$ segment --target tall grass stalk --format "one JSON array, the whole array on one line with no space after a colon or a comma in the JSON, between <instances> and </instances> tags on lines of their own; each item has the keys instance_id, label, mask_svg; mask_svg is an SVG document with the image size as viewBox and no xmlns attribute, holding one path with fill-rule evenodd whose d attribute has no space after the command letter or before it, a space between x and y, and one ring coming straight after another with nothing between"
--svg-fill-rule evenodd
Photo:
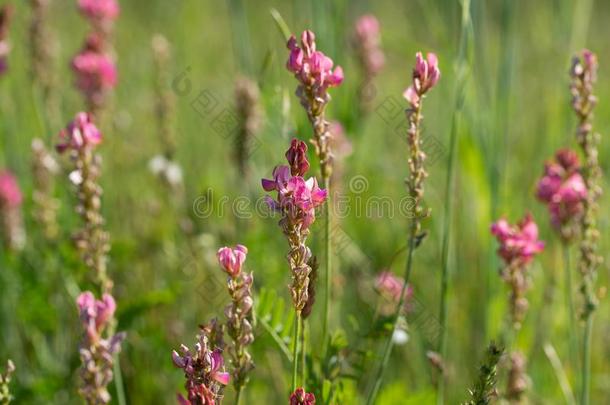
<instances>
[{"instance_id":1,"label":"tall grass stalk","mask_svg":"<svg viewBox=\"0 0 610 405\"><path fill-rule=\"evenodd\" d=\"M292 357L293 361L292 382L292 392L294 392L298 386L297 384L298 378L298 364L299 344L300 338L302 331L301 325L302 321L300 312L297 312L295 320L293 342L293 348Z\"/></svg>"},{"instance_id":2,"label":"tall grass stalk","mask_svg":"<svg viewBox=\"0 0 610 405\"><path fill-rule=\"evenodd\" d=\"M450 136L450 143L446 177L444 214L442 234L442 265L439 321L440 325L440 335L438 351L442 359L446 362L446 351L448 302L449 278L449 257L451 237L451 228L453 220L453 195L452 190L454 186L454 164L456 149L456 139L463 107L465 88L468 75L468 51L471 34L470 0L462 0L461 34L458 53L455 67L456 71L455 97ZM443 405L445 396L445 375L442 370L437 387L437 404Z\"/></svg>"},{"instance_id":3,"label":"tall grass stalk","mask_svg":"<svg viewBox=\"0 0 610 405\"><path fill-rule=\"evenodd\" d=\"M324 314L323 325L324 353L327 351L330 339L329 332L329 327L331 308L332 267L332 260L331 221L332 221L330 213L331 206L330 202L332 194L331 189L330 177L324 177L324 187L327 191L328 196L325 202L324 208L325 232L325 264L326 268L325 279Z\"/></svg>"},{"instance_id":4,"label":"tall grass stalk","mask_svg":"<svg viewBox=\"0 0 610 405\"><path fill-rule=\"evenodd\" d=\"M252 65L251 47L247 19L244 7L244 0L229 0L229 11L233 35L233 46L236 58L237 70L243 72L250 74L252 73Z\"/></svg>"}]
</instances>

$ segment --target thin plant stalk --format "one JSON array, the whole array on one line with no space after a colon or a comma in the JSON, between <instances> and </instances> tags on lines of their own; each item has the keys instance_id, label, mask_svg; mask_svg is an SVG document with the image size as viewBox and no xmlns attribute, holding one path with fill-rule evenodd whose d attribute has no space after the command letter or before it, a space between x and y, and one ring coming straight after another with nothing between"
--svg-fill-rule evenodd
<instances>
[{"instance_id":1,"label":"thin plant stalk","mask_svg":"<svg viewBox=\"0 0 610 405\"><path fill-rule=\"evenodd\" d=\"M325 279L324 314L323 326L324 352L325 354L328 347L328 339L329 341L328 331L331 307L332 268L331 225L332 227L330 211L331 207L330 201L331 195L331 188L330 177L324 177L324 187L328 192L328 196L325 202L324 210L325 230L325 264L326 268Z\"/></svg>"},{"instance_id":2,"label":"thin plant stalk","mask_svg":"<svg viewBox=\"0 0 610 405\"><path fill-rule=\"evenodd\" d=\"M439 321L440 325L440 337L438 351L444 362L446 358L446 352L448 301L449 277L449 259L451 232L451 228L453 221L453 199L454 193L451 192L454 186L454 163L456 150L457 136L462 108L467 75L467 51L469 39L470 17L470 0L462 0L462 28L457 61L457 77L455 93L455 103L452 120L450 136L450 142L445 190L446 201L444 211L442 249L442 265ZM437 404L443 405L445 396L445 376L442 370L437 389Z\"/></svg>"},{"instance_id":3,"label":"thin plant stalk","mask_svg":"<svg viewBox=\"0 0 610 405\"><path fill-rule=\"evenodd\" d=\"M119 359L119 354L115 355L115 360L113 368L114 368L114 380L117 397L117 401L119 405L126 405L126 398L123 381L121 369Z\"/></svg>"},{"instance_id":4,"label":"thin plant stalk","mask_svg":"<svg viewBox=\"0 0 610 405\"><path fill-rule=\"evenodd\" d=\"M413 254L415 247L415 241L417 233L417 227L416 223L417 219L414 219L410 228L409 243L404 281L401 291L400 298L392 318L392 325L391 333L385 344L383 352L381 364L376 374L373 387L366 401L366 405L370 405L374 404L380 388L384 372L387 367L393 346L393 336L396 330L397 325L400 312L404 304L405 293L406 291L412 268Z\"/></svg>"},{"instance_id":5,"label":"thin plant stalk","mask_svg":"<svg viewBox=\"0 0 610 405\"><path fill-rule=\"evenodd\" d=\"M292 355L293 361L292 384L292 393L297 389L298 371L298 364L299 342L302 331L301 324L301 315L299 311L297 311L295 322L293 341L293 351Z\"/></svg>"},{"instance_id":6,"label":"thin plant stalk","mask_svg":"<svg viewBox=\"0 0 610 405\"><path fill-rule=\"evenodd\" d=\"M593 317L591 312L586 318L584 334L583 356L582 363L582 370L581 405L589 405L590 401L590 396L591 352L591 346L593 323Z\"/></svg>"},{"instance_id":7,"label":"thin plant stalk","mask_svg":"<svg viewBox=\"0 0 610 405\"><path fill-rule=\"evenodd\" d=\"M572 290L571 262L570 257L570 249L568 244L564 244L563 249L563 253L565 277L565 296L569 319L568 326L570 330L569 335L570 355L572 363L572 367L578 368L578 343L576 331L578 329L575 321L576 317L574 306Z\"/></svg>"},{"instance_id":8,"label":"thin plant stalk","mask_svg":"<svg viewBox=\"0 0 610 405\"><path fill-rule=\"evenodd\" d=\"M242 390L241 387L236 391L235 403L236 405L240 405L241 399Z\"/></svg>"}]
</instances>

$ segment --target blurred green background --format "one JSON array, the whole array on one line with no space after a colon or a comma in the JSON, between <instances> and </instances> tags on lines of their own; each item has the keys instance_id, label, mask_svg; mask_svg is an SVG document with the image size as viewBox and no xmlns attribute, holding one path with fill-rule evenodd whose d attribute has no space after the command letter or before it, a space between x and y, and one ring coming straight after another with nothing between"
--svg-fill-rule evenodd
<instances>
[{"instance_id":1,"label":"blurred green background","mask_svg":"<svg viewBox=\"0 0 610 405\"><path fill-rule=\"evenodd\" d=\"M386 66L375 81L374 108L394 103L407 106L400 96L408 84L416 50L438 54L443 78L424 103L424 133L437 141L441 152L430 168L425 201L432 209L432 218L424 223L430 235L417 254L411 280L421 312L434 324L439 310L441 233L447 153L454 105L455 65L460 33L460 2L447 0L301 1L124 0L114 39L118 58L119 84L103 123L103 210L112 241L110 271L115 281L120 330L129 332L120 359L128 404L173 403L177 391L183 392L183 375L171 363L170 352L181 343L192 345L199 324L222 314L228 300L214 254L220 245L244 243L249 249L247 268L254 271L256 291L274 290L288 301L287 244L274 219L255 213L254 202L264 195L258 181L280 163L292 135L308 140L312 132L294 93L296 82L284 68L287 50L268 10L275 7L295 33L311 27L317 34L319 48L345 68L345 83L333 92L327 116L342 123L354 149L344 163L343 190L353 208L336 230L342 241L335 262L333 329L344 328L349 358L378 350L379 339L368 336L377 298L372 291L375 273L387 267L402 275L408 218L396 210L393 216L357 215L356 204L372 196L387 197L396 204L406 195L407 148L395 130L404 115L389 121L380 110L362 118L354 107L361 76L349 41L355 19L370 12L380 19ZM504 214L514 223L528 210L534 214L548 247L531 268L530 310L516 345L529 356L530 401L539 405L565 402L556 375L542 348L545 342L554 345L574 390L578 385L580 371L569 364L567 311L564 302L561 244L549 226L546 208L534 200L534 188L545 161L561 146L576 147L568 86L570 56L585 45L597 53L600 61L595 127L602 135L600 160L604 173L608 173L610 117L610 2L588 0L496 1L471 0L472 32L466 93L458 133L450 294L447 404L465 401L487 341L499 335L506 309L507 290L497 273L496 246L488 231L491 221ZM69 61L80 47L87 28L71 0L52 0L49 27L60 44L55 55L61 116L55 120L45 115L39 92L31 82L28 34L30 11L26 2L18 2L10 34L9 70L0 81L0 165L15 171L27 197L24 211L29 242L21 255L2 251L0 262L0 360L11 357L18 367L12 387L18 403L78 403L75 389L80 327L74 301L79 286L86 288L85 271L70 243L70 234L80 223L73 213L74 195L64 174L57 179L57 195L62 203L60 211L61 239L55 243L46 243L32 219L31 204L30 142L40 136L49 142L83 105L69 69ZM176 98L177 159L184 169L185 199L182 207L148 170L148 161L161 151L155 114L154 71L150 42L154 33L165 34L173 48L171 80L188 86ZM265 122L252 152L250 177L241 179L232 160L234 143L213 129L214 115L201 115L190 105L204 89L218 100L217 112L234 108L234 81L242 73L260 83ZM435 349L434 337L414 319L407 344L395 347L378 404L433 404L435 376L425 351ZM257 366L246 392L247 404L286 403L291 369L266 329L259 323L252 353ZM594 324L592 403L604 404L610 396L610 331L608 301L603 299ZM364 355L361 374L345 382L346 403L358 403L370 383L374 360ZM608 195L600 203L601 248L606 263L599 270L598 287L609 284ZM322 301L319 297L310 323L311 351L320 346ZM321 220L309 238L314 253L323 250ZM248 197L247 218L238 218L231 206ZM185 215L193 221L194 232L186 236L179 226ZM275 304L276 320L292 312ZM354 179L364 180L365 189L355 189ZM231 387L225 392L228 403L234 394Z\"/></svg>"}]
</instances>

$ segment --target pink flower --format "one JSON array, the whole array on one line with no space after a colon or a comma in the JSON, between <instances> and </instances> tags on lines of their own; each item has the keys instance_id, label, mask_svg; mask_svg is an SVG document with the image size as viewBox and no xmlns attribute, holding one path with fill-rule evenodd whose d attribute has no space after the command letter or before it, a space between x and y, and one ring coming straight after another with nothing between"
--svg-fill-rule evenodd
<instances>
[{"instance_id":1,"label":"pink flower","mask_svg":"<svg viewBox=\"0 0 610 405\"><path fill-rule=\"evenodd\" d=\"M285 156L289 164L290 168L291 175L296 176L302 176L309 170L310 166L307 157L307 150L308 148L306 143L295 138L292 139L290 148L286 152Z\"/></svg>"},{"instance_id":2,"label":"pink flower","mask_svg":"<svg viewBox=\"0 0 610 405\"><path fill-rule=\"evenodd\" d=\"M547 204L551 217L551 222L556 229L560 229L564 225L581 215L584 209L583 203L587 196L587 189L583 178L579 171L580 167L577 154L569 149L563 149L556 152L555 161L550 161L545 164L545 171L537 186L537 196L539 200Z\"/></svg>"},{"instance_id":3,"label":"pink flower","mask_svg":"<svg viewBox=\"0 0 610 405\"><path fill-rule=\"evenodd\" d=\"M504 218L491 225L491 233L495 235L500 245L498 252L499 256L503 258L507 265L517 262L524 264L529 263L536 254L541 252L544 248L544 242L538 240L538 228L531 215L527 214L520 223L515 226L510 225Z\"/></svg>"},{"instance_id":4,"label":"pink flower","mask_svg":"<svg viewBox=\"0 0 610 405\"><path fill-rule=\"evenodd\" d=\"M438 65L438 59L434 53L428 53L425 60L419 51L416 55L416 61L412 76L412 84L405 91L403 95L413 107L417 107L420 99L425 93L437 84L441 74Z\"/></svg>"},{"instance_id":5,"label":"pink flower","mask_svg":"<svg viewBox=\"0 0 610 405\"><path fill-rule=\"evenodd\" d=\"M82 112L76 114L74 120L69 123L66 128L59 133L60 143L57 144L56 149L61 153L68 149L79 150L84 147L90 145L94 146L101 143L102 139L102 134L95 125L90 114Z\"/></svg>"},{"instance_id":6,"label":"pink flower","mask_svg":"<svg viewBox=\"0 0 610 405\"><path fill-rule=\"evenodd\" d=\"M380 43L380 26L378 21L374 15L369 14L361 16L356 22L355 27L354 42L359 54L361 61L366 69L366 73L371 76L376 74L383 68L385 61L384 55L379 47Z\"/></svg>"},{"instance_id":7,"label":"pink flower","mask_svg":"<svg viewBox=\"0 0 610 405\"><path fill-rule=\"evenodd\" d=\"M14 208L19 207L22 203L23 199L22 194L20 189L16 178L11 172L7 171L0 171L0 206L10 208Z\"/></svg>"},{"instance_id":8,"label":"pink flower","mask_svg":"<svg viewBox=\"0 0 610 405\"><path fill-rule=\"evenodd\" d=\"M116 304L114 298L109 294L105 294L102 296L102 300L96 300L94 296L89 290L79 295L76 302L79 309L81 321L85 327L90 338L92 339L96 338L107 325L109 321L112 317L116 309Z\"/></svg>"},{"instance_id":9,"label":"pink flower","mask_svg":"<svg viewBox=\"0 0 610 405\"><path fill-rule=\"evenodd\" d=\"M78 9L87 17L93 20L103 21L104 20L115 20L119 16L120 10L119 3L115 0L78 0Z\"/></svg>"},{"instance_id":10,"label":"pink flower","mask_svg":"<svg viewBox=\"0 0 610 405\"><path fill-rule=\"evenodd\" d=\"M341 84L343 80L343 72L342 68L338 66L333 71L333 61L322 52L316 51L315 36L313 32L307 30L302 33L300 48L296 39L293 35L287 43L290 54L286 65L288 70L294 73L296 78L304 85L314 87L316 92L321 93L325 92L328 87L335 87Z\"/></svg>"},{"instance_id":11,"label":"pink flower","mask_svg":"<svg viewBox=\"0 0 610 405\"><path fill-rule=\"evenodd\" d=\"M117 71L112 58L103 52L103 41L97 34L93 34L88 37L85 45L81 52L74 57L71 65L76 77L76 86L83 92L86 97L90 99L95 103L101 103L106 91L115 87L117 83Z\"/></svg>"},{"instance_id":12,"label":"pink flower","mask_svg":"<svg viewBox=\"0 0 610 405\"><path fill-rule=\"evenodd\" d=\"M248 251L246 247L238 244L233 249L228 247L223 247L218 250L217 255L220 264L223 269L229 276L233 278L237 277L240 273Z\"/></svg>"},{"instance_id":13,"label":"pink flower","mask_svg":"<svg viewBox=\"0 0 610 405\"><path fill-rule=\"evenodd\" d=\"M267 196L267 203L273 210L284 213L287 220L294 224L300 224L305 230L315 221L315 209L322 205L327 197L327 190L320 189L315 178L310 178L307 180L300 176L291 176L289 166L279 166L274 169L274 179L262 179L262 187L267 191L278 191L277 201Z\"/></svg>"},{"instance_id":14,"label":"pink flower","mask_svg":"<svg viewBox=\"0 0 610 405\"><path fill-rule=\"evenodd\" d=\"M315 397L313 393L308 393L302 388L297 388L290 396L290 405L315 405L316 401Z\"/></svg>"}]
</instances>

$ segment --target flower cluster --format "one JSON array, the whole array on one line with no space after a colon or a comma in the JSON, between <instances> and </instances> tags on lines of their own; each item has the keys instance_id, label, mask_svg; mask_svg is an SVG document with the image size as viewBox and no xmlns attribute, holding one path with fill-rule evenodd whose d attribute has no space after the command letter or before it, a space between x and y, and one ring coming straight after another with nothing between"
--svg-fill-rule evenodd
<instances>
[{"instance_id":1,"label":"flower cluster","mask_svg":"<svg viewBox=\"0 0 610 405\"><path fill-rule=\"evenodd\" d=\"M94 153L94 148L102 142L102 135L94 123L91 115L81 112L76 115L73 121L69 123L65 129L60 132L57 149L60 153L69 151L76 168L70 174L70 179L77 188L78 205L76 211L81 216L84 226L75 236L76 246L81 252L86 265L92 269L103 291L109 291L112 287L112 282L107 275L107 254L109 250L109 235L103 230L104 219L101 213L101 198L102 190L97 181L100 173L100 157Z\"/></svg>"},{"instance_id":2,"label":"flower cluster","mask_svg":"<svg viewBox=\"0 0 610 405\"><path fill-rule=\"evenodd\" d=\"M312 268L307 264L312 257L310 249L305 245L311 224L315 221L315 209L322 205L327 197L327 191L319 188L315 178L303 179L305 173L309 167L306 157L307 146L304 142L294 139L286 155L289 165L277 166L273 172L273 179L262 179L262 186L265 191L277 191L277 199L267 196L267 202L271 209L280 213L282 217L279 223L288 240L291 249L288 255L288 259L293 276L293 282L291 292L295 307L298 312L302 311L308 300L309 275Z\"/></svg>"},{"instance_id":3,"label":"flower cluster","mask_svg":"<svg viewBox=\"0 0 610 405\"><path fill-rule=\"evenodd\" d=\"M103 50L102 38L96 33L92 33L87 39L83 48L72 60L72 68L76 77L76 85L83 94L87 103L92 112L103 105L108 92L116 86L117 80L117 71L113 60L111 56Z\"/></svg>"},{"instance_id":4,"label":"flower cluster","mask_svg":"<svg viewBox=\"0 0 610 405\"><path fill-rule=\"evenodd\" d=\"M222 353L222 333L218 329L218 324L213 320L209 325L201 327L197 342L193 350L182 344L180 348L180 353L174 350L172 354L172 360L175 366L184 371L186 380L185 387L187 391L187 398L178 393L178 402L182 405L217 405L222 397L224 388L230 381L229 373L225 371Z\"/></svg>"},{"instance_id":5,"label":"flower cluster","mask_svg":"<svg viewBox=\"0 0 610 405\"><path fill-rule=\"evenodd\" d=\"M87 404L105 404L110 402L111 398L107 388L113 377L114 355L120 351L121 344L125 337L125 333L112 334L112 324L116 306L113 296L104 293L102 300L97 300L91 292L87 291L80 294L76 302L79 309L81 322L85 332L80 347L80 356L82 364L79 374L80 378L79 392ZM112 335L107 337L103 335Z\"/></svg>"},{"instance_id":6,"label":"flower cluster","mask_svg":"<svg viewBox=\"0 0 610 405\"><path fill-rule=\"evenodd\" d=\"M245 77L239 77L235 83L235 99L237 116L239 121L239 126L235 146L235 158L239 171L242 176L246 176L248 172L247 167L247 161L250 154L253 140L261 128L262 120L262 110L260 104L260 94L257 83Z\"/></svg>"},{"instance_id":7,"label":"flower cluster","mask_svg":"<svg viewBox=\"0 0 610 405\"><path fill-rule=\"evenodd\" d=\"M23 226L23 222L21 210L23 199L22 193L16 178L10 171L0 171L0 216L2 236L4 244L8 249L15 250L20 250L25 245L25 231Z\"/></svg>"},{"instance_id":8,"label":"flower cluster","mask_svg":"<svg viewBox=\"0 0 610 405\"><path fill-rule=\"evenodd\" d=\"M289 405L315 405L316 401L315 397L313 393L308 393L302 388L297 388L290 396L290 400Z\"/></svg>"},{"instance_id":9,"label":"flower cluster","mask_svg":"<svg viewBox=\"0 0 610 405\"><path fill-rule=\"evenodd\" d=\"M11 47L8 38L9 31L9 27L11 20L13 12L13 7L10 5L4 5L0 10L0 75L6 72L8 68L8 64L7 59Z\"/></svg>"},{"instance_id":10,"label":"flower cluster","mask_svg":"<svg viewBox=\"0 0 610 405\"><path fill-rule=\"evenodd\" d=\"M563 149L556 152L555 161L547 162L543 176L538 183L537 194L538 199L547 204L553 227L558 230L565 241L569 241L578 232L579 222L584 209L583 203L587 196L587 189L580 171L580 166L578 156L573 150Z\"/></svg>"},{"instance_id":11,"label":"flower cluster","mask_svg":"<svg viewBox=\"0 0 610 405\"><path fill-rule=\"evenodd\" d=\"M233 342L229 349L233 371L233 383L238 393L248 381L248 373L254 366L250 355L246 349L254 340L251 322L253 302L251 290L253 279L253 274L242 272L242 266L246 259L247 249L244 245L238 245L234 248L224 247L218 250L217 255L220 265L228 275L227 287L232 301L225 309L225 314L227 318L227 332Z\"/></svg>"},{"instance_id":12,"label":"flower cluster","mask_svg":"<svg viewBox=\"0 0 610 405\"><path fill-rule=\"evenodd\" d=\"M525 295L529 285L527 271L527 266L536 254L540 253L544 247L544 243L538 239L538 228L531 215L527 214L517 226L512 226L504 218L491 225L491 232L497 239L500 244L498 255L506 262L501 272L501 276L511 289L510 302L512 319L515 328L519 328L529 305Z\"/></svg>"},{"instance_id":13,"label":"flower cluster","mask_svg":"<svg viewBox=\"0 0 610 405\"><path fill-rule=\"evenodd\" d=\"M9 386L10 380L11 382L11 377L15 370L14 363L10 360L7 361L6 371L0 375L0 404L6 404L10 403L13 398L10 393Z\"/></svg>"},{"instance_id":14,"label":"flower cluster","mask_svg":"<svg viewBox=\"0 0 610 405\"><path fill-rule=\"evenodd\" d=\"M377 19L374 15L368 14L360 17L356 22L352 41L363 76L359 91L360 113L369 113L373 107L372 102L376 92L373 83L374 79L384 66L385 60L384 54L380 47L380 26Z\"/></svg>"},{"instance_id":15,"label":"flower cluster","mask_svg":"<svg viewBox=\"0 0 610 405\"><path fill-rule=\"evenodd\" d=\"M572 106L577 116L578 124L576 133L577 141L582 151L584 158L582 173L588 196L584 200L584 211L580 222L582 239L580 245L580 257L578 267L583 277L582 291L585 298L585 305L583 314L585 318L594 311L597 305L597 298L594 291L594 281L596 270L603 259L597 254L599 234L597 223L598 200L602 192L600 184L601 170L598 160L598 146L600 135L593 131L593 110L597 103L597 99L593 92L593 88L597 78L598 63L596 55L588 50L583 50L580 56L574 57L570 73L571 77L570 89L572 96Z\"/></svg>"},{"instance_id":16,"label":"flower cluster","mask_svg":"<svg viewBox=\"0 0 610 405\"><path fill-rule=\"evenodd\" d=\"M332 152L330 144L331 134L328 129L329 125L325 118L325 108L330 99L328 89L340 85L343 80L343 69L338 65L333 71L333 61L322 52L316 50L315 34L308 30L302 33L300 47L293 35L286 44L291 53L287 62L287 69L294 74L299 82L296 93L306 111L314 132L313 143L321 166L322 178L329 179L332 172Z\"/></svg>"},{"instance_id":17,"label":"flower cluster","mask_svg":"<svg viewBox=\"0 0 610 405\"><path fill-rule=\"evenodd\" d=\"M425 60L421 52L416 53L416 60L412 75L412 83L405 91L403 95L410 104L413 109L418 109L421 99L431 88L435 86L440 78L440 71L438 65L438 59L434 53L428 53Z\"/></svg>"}]
</instances>

